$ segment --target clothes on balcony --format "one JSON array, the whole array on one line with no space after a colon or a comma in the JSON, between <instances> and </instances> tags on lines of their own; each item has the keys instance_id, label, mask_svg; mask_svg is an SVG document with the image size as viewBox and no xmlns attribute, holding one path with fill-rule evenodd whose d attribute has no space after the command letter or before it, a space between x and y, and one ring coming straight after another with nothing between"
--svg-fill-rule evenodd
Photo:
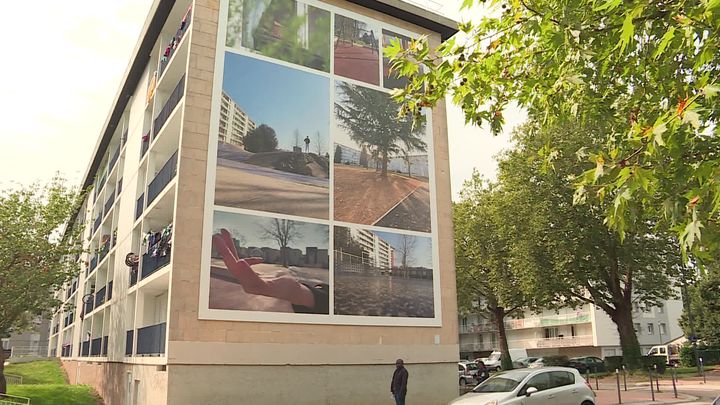
<instances>
[{"instance_id":1,"label":"clothes on balcony","mask_svg":"<svg viewBox=\"0 0 720 405\"><path fill-rule=\"evenodd\" d=\"M146 248L145 253L155 257L159 256L163 257L171 253L170 252L172 243L172 233L173 225L170 224L159 232L150 231L144 235L143 244Z\"/></svg>"}]
</instances>

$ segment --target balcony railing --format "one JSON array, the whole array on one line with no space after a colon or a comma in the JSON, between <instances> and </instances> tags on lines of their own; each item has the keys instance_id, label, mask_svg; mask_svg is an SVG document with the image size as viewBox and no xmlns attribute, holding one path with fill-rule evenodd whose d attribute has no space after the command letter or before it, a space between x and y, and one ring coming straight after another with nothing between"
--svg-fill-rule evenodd
<instances>
[{"instance_id":1,"label":"balcony railing","mask_svg":"<svg viewBox=\"0 0 720 405\"><path fill-rule=\"evenodd\" d=\"M96 292L95 297L94 305L96 308L103 304L105 302L106 294L106 287L102 288Z\"/></svg>"},{"instance_id":2,"label":"balcony railing","mask_svg":"<svg viewBox=\"0 0 720 405\"><path fill-rule=\"evenodd\" d=\"M147 203L148 207L160 193L175 176L177 172L177 150L165 163L163 167L149 184L147 194L148 196Z\"/></svg>"},{"instance_id":3,"label":"balcony railing","mask_svg":"<svg viewBox=\"0 0 720 405\"><path fill-rule=\"evenodd\" d=\"M72 345L63 345L61 351L61 357L71 357L72 355Z\"/></svg>"},{"instance_id":4,"label":"balcony railing","mask_svg":"<svg viewBox=\"0 0 720 405\"><path fill-rule=\"evenodd\" d=\"M180 43L186 32L191 21L191 8L189 8L182 20L181 24L172 41L168 45L166 49L164 57L161 59L159 71L159 77L161 77L164 71Z\"/></svg>"},{"instance_id":5,"label":"balcony railing","mask_svg":"<svg viewBox=\"0 0 720 405\"><path fill-rule=\"evenodd\" d=\"M144 208L144 194L141 194L141 195L136 202L135 218L136 220L142 215Z\"/></svg>"},{"instance_id":6,"label":"balcony railing","mask_svg":"<svg viewBox=\"0 0 720 405\"><path fill-rule=\"evenodd\" d=\"M463 334L479 333L488 332L496 332L497 328L492 324L488 323L482 324L460 325L460 333Z\"/></svg>"},{"instance_id":7,"label":"balcony railing","mask_svg":"<svg viewBox=\"0 0 720 405\"><path fill-rule=\"evenodd\" d=\"M142 263L142 275L141 279L144 279L168 264L169 264L170 260L170 253L163 256L158 254L154 256L149 253L143 254Z\"/></svg>"},{"instance_id":8,"label":"balcony railing","mask_svg":"<svg viewBox=\"0 0 720 405\"><path fill-rule=\"evenodd\" d=\"M117 186L117 190L116 195L120 195L121 191L122 193L123 178L121 177L118 181Z\"/></svg>"},{"instance_id":9,"label":"balcony railing","mask_svg":"<svg viewBox=\"0 0 720 405\"><path fill-rule=\"evenodd\" d=\"M105 203L104 206L104 214L107 215L112 207L115 201L115 193L113 192Z\"/></svg>"},{"instance_id":10,"label":"balcony railing","mask_svg":"<svg viewBox=\"0 0 720 405\"><path fill-rule=\"evenodd\" d=\"M101 337L102 338L97 338L92 340L91 344L90 355L93 356L98 356L101 354L102 350L102 342L103 338Z\"/></svg>"},{"instance_id":11,"label":"balcony railing","mask_svg":"<svg viewBox=\"0 0 720 405\"><path fill-rule=\"evenodd\" d=\"M130 285L131 287L135 285L137 283L138 279L138 272L136 271L131 271L130 278Z\"/></svg>"},{"instance_id":12,"label":"balcony railing","mask_svg":"<svg viewBox=\"0 0 720 405\"><path fill-rule=\"evenodd\" d=\"M120 148L122 148L125 144L127 141L128 133L128 129L125 129L125 130L122 135L121 138Z\"/></svg>"},{"instance_id":13,"label":"balcony railing","mask_svg":"<svg viewBox=\"0 0 720 405\"><path fill-rule=\"evenodd\" d=\"M165 345L166 323L163 323L155 325L137 329L137 342L136 355L161 355L165 353Z\"/></svg>"},{"instance_id":14,"label":"balcony railing","mask_svg":"<svg viewBox=\"0 0 720 405\"><path fill-rule=\"evenodd\" d=\"M113 281L110 281L107 286L107 301L109 301L112 299L113 293Z\"/></svg>"},{"instance_id":15,"label":"balcony railing","mask_svg":"<svg viewBox=\"0 0 720 405\"><path fill-rule=\"evenodd\" d=\"M578 311L576 313L531 317L519 319L509 319L505 321L506 329L520 329L566 325L583 323L587 323L591 321L589 312Z\"/></svg>"},{"instance_id":16,"label":"balcony railing","mask_svg":"<svg viewBox=\"0 0 720 405\"><path fill-rule=\"evenodd\" d=\"M175 108L182 98L184 93L185 77L184 75L179 81L167 101L154 121L153 126L153 139L156 137L170 116Z\"/></svg>"},{"instance_id":17,"label":"balcony railing","mask_svg":"<svg viewBox=\"0 0 720 405\"><path fill-rule=\"evenodd\" d=\"M98 262L101 262L103 259L108 253L110 249L110 240L106 241L101 247L99 252L98 253Z\"/></svg>"},{"instance_id":18,"label":"balcony railing","mask_svg":"<svg viewBox=\"0 0 720 405\"><path fill-rule=\"evenodd\" d=\"M108 168L108 172L112 171L113 168L115 164L116 164L120 154L120 151L121 147L119 146L111 156L111 157Z\"/></svg>"},{"instance_id":19,"label":"balcony railing","mask_svg":"<svg viewBox=\"0 0 720 405\"><path fill-rule=\"evenodd\" d=\"M81 345L81 351L80 356L83 357L88 357L90 353L90 341L83 341Z\"/></svg>"},{"instance_id":20,"label":"balcony railing","mask_svg":"<svg viewBox=\"0 0 720 405\"><path fill-rule=\"evenodd\" d=\"M133 348L134 330L129 330L127 331L126 332L126 339L125 352L125 356L132 356L133 352Z\"/></svg>"},{"instance_id":21,"label":"balcony railing","mask_svg":"<svg viewBox=\"0 0 720 405\"><path fill-rule=\"evenodd\" d=\"M537 348L551 348L566 347L589 346L593 345L593 335L587 335L585 336L559 337L553 338L545 338L537 340Z\"/></svg>"},{"instance_id":22,"label":"balcony railing","mask_svg":"<svg viewBox=\"0 0 720 405\"><path fill-rule=\"evenodd\" d=\"M86 302L84 307L85 313L86 314L88 314L93 311L94 307L94 301L90 300L91 301Z\"/></svg>"},{"instance_id":23,"label":"balcony railing","mask_svg":"<svg viewBox=\"0 0 720 405\"><path fill-rule=\"evenodd\" d=\"M98 228L99 228L103 217L102 212L100 212L98 216L94 221L93 228L93 233L96 232Z\"/></svg>"},{"instance_id":24,"label":"balcony railing","mask_svg":"<svg viewBox=\"0 0 720 405\"><path fill-rule=\"evenodd\" d=\"M107 356L108 348L108 336L104 336L102 339L102 343L101 356Z\"/></svg>"},{"instance_id":25,"label":"balcony railing","mask_svg":"<svg viewBox=\"0 0 720 405\"><path fill-rule=\"evenodd\" d=\"M98 256L93 256L90 261L89 270L91 272L95 269L98 263Z\"/></svg>"},{"instance_id":26,"label":"balcony railing","mask_svg":"<svg viewBox=\"0 0 720 405\"><path fill-rule=\"evenodd\" d=\"M141 141L141 150L140 159L141 161L144 155L145 155L149 148L150 140L150 131L149 131L144 135L142 136Z\"/></svg>"},{"instance_id":27,"label":"balcony railing","mask_svg":"<svg viewBox=\"0 0 720 405\"><path fill-rule=\"evenodd\" d=\"M95 189L95 197L101 191L104 186L107 179L105 175L103 175L97 184L96 188Z\"/></svg>"},{"instance_id":28,"label":"balcony railing","mask_svg":"<svg viewBox=\"0 0 720 405\"><path fill-rule=\"evenodd\" d=\"M470 352L491 351L494 349L494 345L490 342L474 342L470 343L460 343L460 352Z\"/></svg>"}]
</instances>

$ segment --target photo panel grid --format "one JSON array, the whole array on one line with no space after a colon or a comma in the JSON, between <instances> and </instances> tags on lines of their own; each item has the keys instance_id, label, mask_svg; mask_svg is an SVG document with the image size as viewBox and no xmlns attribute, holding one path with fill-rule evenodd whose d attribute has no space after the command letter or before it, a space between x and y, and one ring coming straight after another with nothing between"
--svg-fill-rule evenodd
<instances>
[{"instance_id":1,"label":"photo panel grid","mask_svg":"<svg viewBox=\"0 0 720 405\"><path fill-rule=\"evenodd\" d=\"M403 88L408 84L408 79L404 77L400 77L396 72L392 71L391 67L390 58L383 53L383 87L388 89ZM383 49L391 46L394 41L398 41L403 49L407 49L411 41L411 38L407 36L399 34L389 30L384 29L382 30L383 42Z\"/></svg>"},{"instance_id":2,"label":"photo panel grid","mask_svg":"<svg viewBox=\"0 0 720 405\"><path fill-rule=\"evenodd\" d=\"M430 149L427 128L424 123L414 124L411 119L397 119L398 104L387 93L336 79L335 86L333 140L333 189L334 219L338 221L421 232L431 233L431 218L429 156Z\"/></svg>"},{"instance_id":3,"label":"photo panel grid","mask_svg":"<svg viewBox=\"0 0 720 405\"><path fill-rule=\"evenodd\" d=\"M346 315L380 317L417 318L431 318L435 317L432 245L432 239L427 237L336 225L333 229L334 311L335 315Z\"/></svg>"},{"instance_id":4,"label":"photo panel grid","mask_svg":"<svg viewBox=\"0 0 720 405\"><path fill-rule=\"evenodd\" d=\"M329 220L329 166L330 150L329 137L330 119L329 78L231 52L225 52L225 58L218 133L217 166L215 192L215 205Z\"/></svg>"},{"instance_id":5,"label":"photo panel grid","mask_svg":"<svg viewBox=\"0 0 720 405\"><path fill-rule=\"evenodd\" d=\"M334 73L337 75L375 85L380 85L379 71L380 65L380 45L379 40L380 28L370 23L335 13L334 18Z\"/></svg>"},{"instance_id":6,"label":"photo panel grid","mask_svg":"<svg viewBox=\"0 0 720 405\"><path fill-rule=\"evenodd\" d=\"M244 48L262 55L325 72L330 72L330 47L331 39L330 12L295 0L229 0L227 29L225 42L227 47L236 49Z\"/></svg>"},{"instance_id":7,"label":"photo panel grid","mask_svg":"<svg viewBox=\"0 0 720 405\"><path fill-rule=\"evenodd\" d=\"M301 221L220 211L214 211L213 221L209 295L209 309L290 313L329 314L329 226Z\"/></svg>"}]
</instances>

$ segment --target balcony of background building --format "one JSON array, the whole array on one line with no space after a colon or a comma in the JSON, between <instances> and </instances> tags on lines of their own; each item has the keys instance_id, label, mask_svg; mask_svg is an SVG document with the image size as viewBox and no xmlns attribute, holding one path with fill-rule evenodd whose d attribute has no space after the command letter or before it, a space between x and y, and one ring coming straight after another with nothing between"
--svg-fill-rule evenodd
<instances>
[{"instance_id":1,"label":"balcony of background building","mask_svg":"<svg viewBox=\"0 0 720 405\"><path fill-rule=\"evenodd\" d=\"M61 357L71 357L72 355L72 348L73 350L72 344L63 344L63 346L61 348Z\"/></svg>"},{"instance_id":2,"label":"balcony of background building","mask_svg":"<svg viewBox=\"0 0 720 405\"><path fill-rule=\"evenodd\" d=\"M81 343L81 346L80 357L89 357L90 353L90 346L91 342L90 340L86 340Z\"/></svg>"},{"instance_id":3,"label":"balcony of background building","mask_svg":"<svg viewBox=\"0 0 720 405\"><path fill-rule=\"evenodd\" d=\"M177 172L177 151L175 151L169 158L157 174L149 184L147 192L147 206L149 206L155 199L175 177Z\"/></svg>"},{"instance_id":4,"label":"balcony of background building","mask_svg":"<svg viewBox=\"0 0 720 405\"><path fill-rule=\"evenodd\" d=\"M178 51L185 48L183 40L192 20L192 9L189 7L183 16L179 21L176 21L176 26L177 28L173 35L162 49L163 56L160 59L159 70L159 77L162 78L166 68L176 59L184 60ZM173 24L172 20L168 19L168 24Z\"/></svg>"},{"instance_id":5,"label":"balcony of background building","mask_svg":"<svg viewBox=\"0 0 720 405\"><path fill-rule=\"evenodd\" d=\"M497 328L491 323L479 323L481 324L460 325L460 333L463 334L481 333L488 332L497 332Z\"/></svg>"},{"instance_id":6,"label":"balcony of background building","mask_svg":"<svg viewBox=\"0 0 720 405\"><path fill-rule=\"evenodd\" d=\"M506 329L512 330L553 326L579 324L591 322L590 313L589 311L579 311L571 313L531 317L518 319L507 319L505 322Z\"/></svg>"},{"instance_id":7,"label":"balcony of background building","mask_svg":"<svg viewBox=\"0 0 720 405\"><path fill-rule=\"evenodd\" d=\"M90 356L100 356L102 352L102 345L103 339L104 338L100 337L98 338L92 339L90 346Z\"/></svg>"},{"instance_id":8,"label":"balcony of background building","mask_svg":"<svg viewBox=\"0 0 720 405\"><path fill-rule=\"evenodd\" d=\"M108 167L108 171L112 171L119 158L121 150L121 149L119 145L111 155L110 160Z\"/></svg>"},{"instance_id":9,"label":"balcony of background building","mask_svg":"<svg viewBox=\"0 0 720 405\"><path fill-rule=\"evenodd\" d=\"M142 136L141 141L141 147L140 160L143 160L142 159L148 150L149 149L150 141L150 131L148 131Z\"/></svg>"},{"instance_id":10,"label":"balcony of background building","mask_svg":"<svg viewBox=\"0 0 720 405\"><path fill-rule=\"evenodd\" d=\"M134 330L129 330L126 331L126 335L125 356L132 356L133 352L134 336Z\"/></svg>"},{"instance_id":11,"label":"balcony of background building","mask_svg":"<svg viewBox=\"0 0 720 405\"><path fill-rule=\"evenodd\" d=\"M104 215L106 215L109 213L111 208L112 208L115 201L115 197L116 197L114 190L108 197L104 205Z\"/></svg>"},{"instance_id":12,"label":"balcony of background building","mask_svg":"<svg viewBox=\"0 0 720 405\"><path fill-rule=\"evenodd\" d=\"M153 125L152 141L156 138L173 112L184 96L185 84L185 76L183 75L178 82L160 111L154 120Z\"/></svg>"},{"instance_id":13,"label":"balcony of background building","mask_svg":"<svg viewBox=\"0 0 720 405\"><path fill-rule=\"evenodd\" d=\"M136 354L140 356L156 356L165 354L165 346L166 324L165 322L137 329L137 341Z\"/></svg>"},{"instance_id":14,"label":"balcony of background building","mask_svg":"<svg viewBox=\"0 0 720 405\"><path fill-rule=\"evenodd\" d=\"M143 212L144 208L144 197L145 197L144 193L139 196L136 202L135 215L135 220L139 219Z\"/></svg>"}]
</instances>

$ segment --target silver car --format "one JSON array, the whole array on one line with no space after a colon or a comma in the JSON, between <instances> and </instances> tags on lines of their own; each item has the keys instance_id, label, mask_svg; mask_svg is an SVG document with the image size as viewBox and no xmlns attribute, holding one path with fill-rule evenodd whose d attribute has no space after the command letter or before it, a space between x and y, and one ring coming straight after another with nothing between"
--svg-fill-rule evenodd
<instances>
[{"instance_id":1,"label":"silver car","mask_svg":"<svg viewBox=\"0 0 720 405\"><path fill-rule=\"evenodd\" d=\"M546 367L539 369L524 369L512 370L495 375L476 387L470 392L450 402L450 405L537 405L547 404L560 405L595 405L595 395L589 384L582 377L576 369L563 367Z\"/></svg>"}]
</instances>

